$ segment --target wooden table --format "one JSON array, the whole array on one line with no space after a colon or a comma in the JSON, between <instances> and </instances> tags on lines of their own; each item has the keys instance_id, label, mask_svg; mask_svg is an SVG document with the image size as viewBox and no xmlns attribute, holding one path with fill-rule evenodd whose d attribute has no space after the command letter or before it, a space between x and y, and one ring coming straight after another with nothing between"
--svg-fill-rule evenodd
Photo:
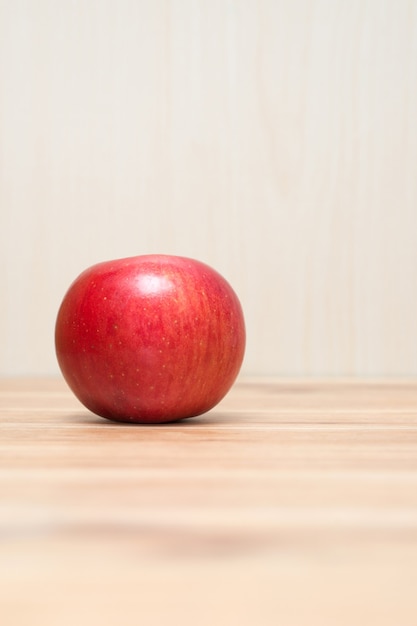
<instances>
[{"instance_id":1,"label":"wooden table","mask_svg":"<svg viewBox=\"0 0 417 626\"><path fill-rule=\"evenodd\" d=\"M417 625L417 381L366 381L246 380L238 383L218 408L202 417L172 425L152 426L116 425L89 414L59 380L4 380L0 382L0 622L5 626L145 625L163 624L224 625Z\"/></svg>"}]
</instances>

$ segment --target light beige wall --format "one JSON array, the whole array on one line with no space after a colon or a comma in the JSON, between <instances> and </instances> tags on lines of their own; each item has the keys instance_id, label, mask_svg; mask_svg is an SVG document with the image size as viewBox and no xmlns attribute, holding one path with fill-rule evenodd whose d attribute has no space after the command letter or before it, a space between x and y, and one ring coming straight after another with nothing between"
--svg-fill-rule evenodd
<instances>
[{"instance_id":1,"label":"light beige wall","mask_svg":"<svg viewBox=\"0 0 417 626\"><path fill-rule=\"evenodd\" d=\"M417 1L407 0L0 0L0 374L57 373L53 347L53 328L57 307L71 280L86 266L100 260L155 251L195 256L213 265L229 279L241 297L247 318L248 342L245 374L417 375Z\"/></svg>"}]
</instances>

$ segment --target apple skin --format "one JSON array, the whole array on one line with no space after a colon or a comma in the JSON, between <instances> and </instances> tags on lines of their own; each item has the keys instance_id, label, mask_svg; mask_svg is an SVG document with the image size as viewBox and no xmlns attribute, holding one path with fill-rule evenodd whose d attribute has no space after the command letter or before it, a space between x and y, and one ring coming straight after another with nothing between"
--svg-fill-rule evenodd
<instances>
[{"instance_id":1,"label":"apple skin","mask_svg":"<svg viewBox=\"0 0 417 626\"><path fill-rule=\"evenodd\" d=\"M153 423L169 422L202 414L216 405L227 393L235 381L243 360L245 348L245 325L241 305L231 286L219 273L200 261L183 257L157 254L133 257L100 263L84 271L72 284L64 297L57 316L55 332L55 343L57 359L65 380L78 399L92 412L110 420L126 422Z\"/></svg>"}]
</instances>

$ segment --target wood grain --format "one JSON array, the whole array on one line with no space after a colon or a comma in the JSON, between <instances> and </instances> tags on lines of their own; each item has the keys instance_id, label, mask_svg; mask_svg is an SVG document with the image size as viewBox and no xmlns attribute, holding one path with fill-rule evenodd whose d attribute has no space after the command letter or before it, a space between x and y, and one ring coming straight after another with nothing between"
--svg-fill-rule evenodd
<instances>
[{"instance_id":1,"label":"wood grain","mask_svg":"<svg viewBox=\"0 0 417 626\"><path fill-rule=\"evenodd\" d=\"M42 0L0 0L0 346L0 375L57 375L57 369L51 337L57 309L69 284L84 269L97 261L149 252L185 254L208 262L227 277L243 301L248 327L248 348L244 366L246 375L417 375L417 5L416 0L146 0L66 1Z\"/></svg>"},{"instance_id":2,"label":"wood grain","mask_svg":"<svg viewBox=\"0 0 417 626\"><path fill-rule=\"evenodd\" d=\"M0 381L0 597L2 621L9 626L63 626L69 624L200 624L265 625L281 623L291 626L343 624L414 625L417 618L415 583L417 572L417 380L298 380L294 379L242 379L218 407L201 417L165 426L139 426L112 424L87 412L59 379L4 379Z\"/></svg>"}]
</instances>

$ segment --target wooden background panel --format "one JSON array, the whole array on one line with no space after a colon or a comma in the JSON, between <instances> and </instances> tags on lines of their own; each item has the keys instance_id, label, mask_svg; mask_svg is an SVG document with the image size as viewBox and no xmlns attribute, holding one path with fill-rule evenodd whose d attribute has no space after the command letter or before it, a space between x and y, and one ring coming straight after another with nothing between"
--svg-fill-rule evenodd
<instances>
[{"instance_id":1,"label":"wooden background panel","mask_svg":"<svg viewBox=\"0 0 417 626\"><path fill-rule=\"evenodd\" d=\"M0 291L0 374L57 373L51 332L58 305L71 280L88 265L107 258L159 251L195 256L213 265L231 281L243 301L248 327L248 345L245 374L416 375L417 371L417 1L255 0L232 1L174 0L55 2L51 0L0 0Z\"/></svg>"}]
</instances>

